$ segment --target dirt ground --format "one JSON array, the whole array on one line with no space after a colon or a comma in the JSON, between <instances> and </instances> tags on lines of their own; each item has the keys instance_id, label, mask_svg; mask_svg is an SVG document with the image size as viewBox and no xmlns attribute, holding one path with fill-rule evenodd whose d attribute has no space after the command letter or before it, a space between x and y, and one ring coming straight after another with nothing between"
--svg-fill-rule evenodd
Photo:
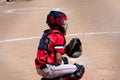
<instances>
[{"instance_id":1,"label":"dirt ground","mask_svg":"<svg viewBox=\"0 0 120 80\"><path fill-rule=\"evenodd\" d=\"M46 17L47 15L50 10L58 10L62 11L66 13L68 17L68 22L69 26L66 37L67 42L69 42L71 38L76 37L80 38L82 42L83 46L83 52L82 56L76 59L73 59L69 58L70 64L77 63L84 65L86 69L85 75L83 76L82 80L120 80L120 14L120 1L118 0L33 0L29 1L25 0L15 0L12 2L7 2L4 0L0 0L0 80L40 80L41 75L40 77L36 72L36 70L34 65L34 61L36 54L37 46L38 48L39 39L42 34L43 30L48 28L48 27L45 22L46 22Z\"/></svg>"}]
</instances>

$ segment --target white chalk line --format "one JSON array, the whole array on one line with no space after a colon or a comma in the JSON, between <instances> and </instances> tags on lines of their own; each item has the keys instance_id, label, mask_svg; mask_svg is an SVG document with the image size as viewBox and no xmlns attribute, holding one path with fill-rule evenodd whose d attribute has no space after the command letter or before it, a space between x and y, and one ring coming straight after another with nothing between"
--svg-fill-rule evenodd
<instances>
[{"instance_id":1,"label":"white chalk line","mask_svg":"<svg viewBox=\"0 0 120 80\"><path fill-rule=\"evenodd\" d=\"M25 38L20 38L12 39L4 40L0 40L0 43L8 42L21 41L28 40L37 39L41 37L27 37Z\"/></svg>"},{"instance_id":2,"label":"white chalk line","mask_svg":"<svg viewBox=\"0 0 120 80\"><path fill-rule=\"evenodd\" d=\"M58 11L63 10L67 13L71 13L71 11L70 11L66 8L54 8L50 7L52 8L44 7L37 7L35 8L21 8L13 9L9 9L2 12L5 14L19 14L17 15L22 14L36 14L43 13L41 14L46 13L47 13L52 10L54 10Z\"/></svg>"},{"instance_id":3,"label":"white chalk line","mask_svg":"<svg viewBox=\"0 0 120 80\"><path fill-rule=\"evenodd\" d=\"M120 34L120 32L92 32L90 33L81 33L69 34L65 35L68 36L73 36L84 35L88 36L86 35L98 35L111 34ZM12 39L4 40L0 40L0 43L10 42L19 41L30 40L35 39L39 39L41 37L39 36L35 36L37 37L32 37L20 38Z\"/></svg>"},{"instance_id":4,"label":"white chalk line","mask_svg":"<svg viewBox=\"0 0 120 80\"><path fill-rule=\"evenodd\" d=\"M35 15L39 14L44 15L42 14L46 14L50 13L48 12L52 10L59 11L63 11L67 14L70 14L71 12L69 9L65 8L54 8L50 7L52 8L46 7L37 7L33 8L22 8L12 9L8 9L1 12L0 13L0 17L6 15L6 14L13 15L11 14L15 15L13 14L18 15L27 15L27 14L31 15Z\"/></svg>"}]
</instances>

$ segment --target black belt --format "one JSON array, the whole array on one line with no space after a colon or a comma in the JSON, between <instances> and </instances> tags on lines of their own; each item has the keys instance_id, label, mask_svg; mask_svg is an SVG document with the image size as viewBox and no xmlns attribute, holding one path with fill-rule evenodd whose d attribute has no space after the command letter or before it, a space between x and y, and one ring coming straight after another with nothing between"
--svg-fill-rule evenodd
<instances>
[{"instance_id":1,"label":"black belt","mask_svg":"<svg viewBox=\"0 0 120 80\"><path fill-rule=\"evenodd\" d=\"M43 69L48 67L45 65L41 66L40 69Z\"/></svg>"}]
</instances>

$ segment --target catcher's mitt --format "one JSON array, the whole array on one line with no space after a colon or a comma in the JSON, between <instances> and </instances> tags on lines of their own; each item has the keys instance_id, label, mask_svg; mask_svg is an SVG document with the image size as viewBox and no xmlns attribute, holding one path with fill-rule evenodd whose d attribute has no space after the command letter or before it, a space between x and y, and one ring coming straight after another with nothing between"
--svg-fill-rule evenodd
<instances>
[{"instance_id":1,"label":"catcher's mitt","mask_svg":"<svg viewBox=\"0 0 120 80\"><path fill-rule=\"evenodd\" d=\"M82 44L79 38L73 38L68 44L65 48L66 53L69 57L73 58L77 58L77 57L81 56L82 52Z\"/></svg>"}]
</instances>

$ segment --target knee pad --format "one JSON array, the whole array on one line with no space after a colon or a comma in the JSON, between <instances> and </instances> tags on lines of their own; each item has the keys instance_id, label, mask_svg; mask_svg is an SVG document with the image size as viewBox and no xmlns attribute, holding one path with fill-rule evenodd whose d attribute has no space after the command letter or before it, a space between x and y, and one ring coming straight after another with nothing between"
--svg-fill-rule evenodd
<instances>
[{"instance_id":1,"label":"knee pad","mask_svg":"<svg viewBox=\"0 0 120 80\"><path fill-rule=\"evenodd\" d=\"M76 65L77 69L74 73L74 75L78 78L82 78L83 75L85 71L85 69L83 65L80 65L75 63L74 65Z\"/></svg>"}]
</instances>

